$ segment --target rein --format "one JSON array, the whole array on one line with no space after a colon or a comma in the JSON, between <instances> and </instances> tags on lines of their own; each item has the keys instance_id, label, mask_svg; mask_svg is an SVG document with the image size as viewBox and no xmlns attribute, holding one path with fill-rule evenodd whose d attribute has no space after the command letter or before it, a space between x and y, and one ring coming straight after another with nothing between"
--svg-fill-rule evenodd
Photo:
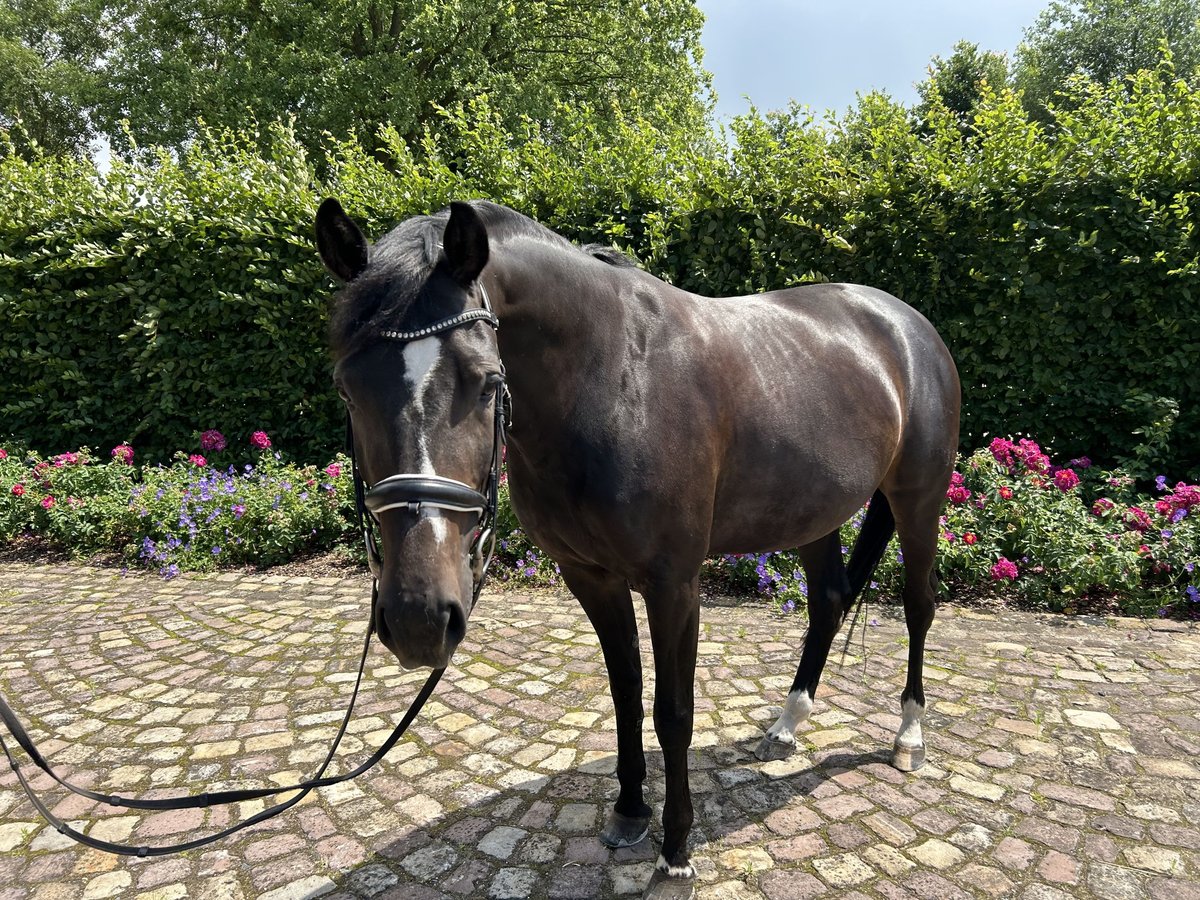
<instances>
[{"instance_id":1,"label":"rein","mask_svg":"<svg viewBox=\"0 0 1200 900\"><path fill-rule=\"evenodd\" d=\"M42 756L4 697L0 694L0 720L37 767L70 792L113 807L157 811L203 808L259 799L296 791L298 795L269 807L243 821L208 836L176 844L154 847L109 842L81 833L54 815L33 791L6 741L0 734L0 746L32 805L58 832L88 847L122 856L155 857L194 849L214 842L287 811L315 788L337 785L365 773L383 759L416 718L446 669L433 669L404 716L381 746L360 766L340 776L324 776L347 729L356 702L375 625L379 578L383 563L372 525L383 511L404 507L420 515L421 509L442 509L478 515L476 530L469 552L473 578L472 611L478 600L494 553L496 539L494 528L498 506L499 484L507 424L510 420L511 399L502 377L494 402L493 451L485 493L456 480L436 475L393 474L367 489L358 468L350 416L347 411L347 444L354 482L356 511L373 580L369 620L352 695L336 737L313 778L285 787L218 791L178 797L144 800L99 793L74 784L59 776ZM483 320L494 329L500 327L483 285L479 282L484 308L472 309L413 332L383 331L382 338L408 342Z\"/></svg>"}]
</instances>

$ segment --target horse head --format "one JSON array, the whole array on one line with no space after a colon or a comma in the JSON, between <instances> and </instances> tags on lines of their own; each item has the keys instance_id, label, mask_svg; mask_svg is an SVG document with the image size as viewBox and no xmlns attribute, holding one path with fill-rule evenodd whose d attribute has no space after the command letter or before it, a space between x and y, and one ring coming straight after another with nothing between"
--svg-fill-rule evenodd
<instances>
[{"instance_id":1,"label":"horse head","mask_svg":"<svg viewBox=\"0 0 1200 900\"><path fill-rule=\"evenodd\" d=\"M488 260L488 233L470 204L454 203L448 214L407 220L372 246L335 200L327 199L316 214L316 236L321 257L329 271L344 283L330 314L335 383L349 413L356 466L367 489L362 499L382 538L382 555L377 558L372 537L367 541L379 584L373 615L378 636L404 667L444 667L464 635L479 581L489 506L493 514L503 431L500 405L504 380L494 332L498 322L491 313L479 278Z\"/></svg>"}]
</instances>

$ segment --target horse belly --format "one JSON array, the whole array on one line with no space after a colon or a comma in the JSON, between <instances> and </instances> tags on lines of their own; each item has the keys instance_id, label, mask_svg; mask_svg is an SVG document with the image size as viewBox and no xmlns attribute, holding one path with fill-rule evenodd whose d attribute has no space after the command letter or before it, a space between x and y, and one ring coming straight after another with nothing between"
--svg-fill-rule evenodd
<instances>
[{"instance_id":1,"label":"horse belly","mask_svg":"<svg viewBox=\"0 0 1200 900\"><path fill-rule=\"evenodd\" d=\"M812 407L760 417L749 414L750 423L736 430L718 476L715 494L710 553L765 552L802 546L832 532L859 510L879 487L896 457L901 431L899 411L890 392L881 390L874 401L845 402L845 398L832 398L836 412L811 415Z\"/></svg>"}]
</instances>

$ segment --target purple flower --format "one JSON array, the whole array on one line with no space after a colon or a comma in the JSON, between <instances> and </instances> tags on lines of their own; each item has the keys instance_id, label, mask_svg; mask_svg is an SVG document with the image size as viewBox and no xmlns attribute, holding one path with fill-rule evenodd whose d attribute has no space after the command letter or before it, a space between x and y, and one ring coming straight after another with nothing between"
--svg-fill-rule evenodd
<instances>
[{"instance_id":1,"label":"purple flower","mask_svg":"<svg viewBox=\"0 0 1200 900\"><path fill-rule=\"evenodd\" d=\"M232 508L232 512L235 518L236 519L240 519L244 513L245 509L244 505L240 504L235 504Z\"/></svg>"},{"instance_id":2,"label":"purple flower","mask_svg":"<svg viewBox=\"0 0 1200 900\"><path fill-rule=\"evenodd\" d=\"M1070 460L1068 464L1069 467L1083 469L1089 468L1092 466L1092 462L1089 457L1085 456L1084 456Z\"/></svg>"},{"instance_id":3,"label":"purple flower","mask_svg":"<svg viewBox=\"0 0 1200 900\"><path fill-rule=\"evenodd\" d=\"M1189 601L1193 603L1200 603L1200 591L1193 584L1186 587L1185 593Z\"/></svg>"}]
</instances>

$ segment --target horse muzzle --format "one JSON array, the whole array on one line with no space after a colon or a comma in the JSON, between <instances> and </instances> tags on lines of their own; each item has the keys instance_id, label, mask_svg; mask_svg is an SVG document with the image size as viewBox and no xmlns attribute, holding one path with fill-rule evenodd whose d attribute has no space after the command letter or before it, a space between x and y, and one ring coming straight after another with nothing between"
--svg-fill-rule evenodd
<instances>
[{"instance_id":1,"label":"horse muzzle","mask_svg":"<svg viewBox=\"0 0 1200 900\"><path fill-rule=\"evenodd\" d=\"M442 593L425 593L406 595L381 588L374 613L376 631L382 643L393 653L404 668L411 669L427 666L433 668L445 667L466 633L467 613L459 599Z\"/></svg>"}]
</instances>

